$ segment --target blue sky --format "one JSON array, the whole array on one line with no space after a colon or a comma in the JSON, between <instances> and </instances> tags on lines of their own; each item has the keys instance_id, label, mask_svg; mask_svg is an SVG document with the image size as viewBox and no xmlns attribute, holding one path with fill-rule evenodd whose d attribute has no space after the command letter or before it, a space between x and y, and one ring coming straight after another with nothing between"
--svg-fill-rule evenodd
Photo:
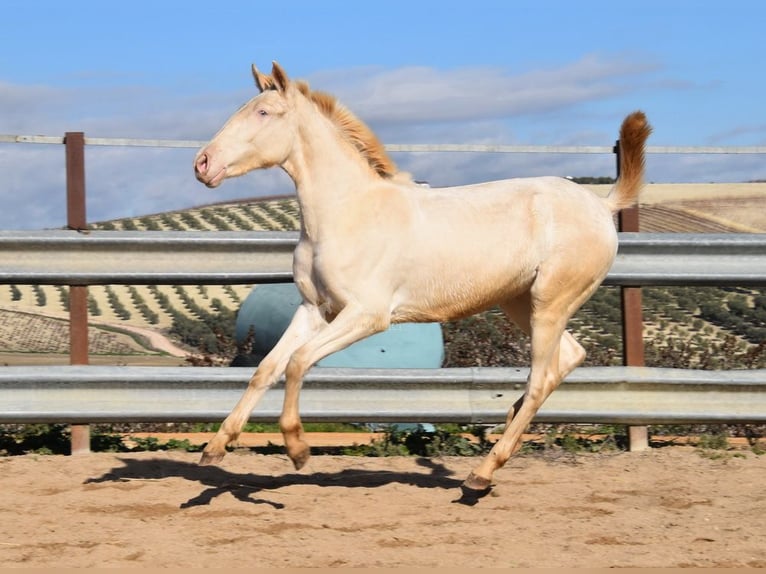
<instances>
[{"instance_id":1,"label":"blue sky","mask_svg":"<svg viewBox=\"0 0 766 574\"><path fill-rule=\"evenodd\" d=\"M636 108L646 111L655 129L649 145L766 146L766 75L762 71L766 3L756 0L725 3L699 0L481 2L439 2L387 0L381 3L336 1L226 2L135 0L130 2L5 0L0 25L0 134L62 135L67 131L84 131L86 136L208 140L235 108L255 93L249 70L251 62L266 70L277 59L291 77L307 79L313 87L334 93L373 128L385 143L458 143L612 145L622 117ZM278 170L252 174L209 191L194 180L191 167L194 150L88 147L86 154L88 220L93 221L158 212L229 199L292 192L291 182ZM64 222L63 147L52 145L0 144L1 196L0 229L58 227ZM613 175L613 157L592 155L464 154L395 154L401 167L434 185L453 185L507 177L542 175ZM743 181L766 178L765 156L651 156L648 163L648 180L671 182Z\"/></svg>"}]
</instances>

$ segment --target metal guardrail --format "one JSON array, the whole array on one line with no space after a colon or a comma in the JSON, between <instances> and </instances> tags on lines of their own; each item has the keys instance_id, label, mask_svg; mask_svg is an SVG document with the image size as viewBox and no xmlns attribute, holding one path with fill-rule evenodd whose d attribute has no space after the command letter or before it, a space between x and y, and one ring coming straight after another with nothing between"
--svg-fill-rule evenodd
<instances>
[{"instance_id":1,"label":"metal guardrail","mask_svg":"<svg viewBox=\"0 0 766 574\"><path fill-rule=\"evenodd\" d=\"M665 285L754 286L766 285L766 234L693 234L671 233L620 233L618 254L606 280L607 284L636 286Z\"/></svg>"},{"instance_id":2,"label":"metal guardrail","mask_svg":"<svg viewBox=\"0 0 766 574\"><path fill-rule=\"evenodd\" d=\"M292 258L299 237L297 232L255 232L109 231L80 232L69 230L48 230L44 231L0 231L0 283L72 285L117 284L242 284L292 281Z\"/></svg>"},{"instance_id":3,"label":"metal guardrail","mask_svg":"<svg viewBox=\"0 0 766 574\"><path fill-rule=\"evenodd\" d=\"M298 232L265 232L95 231L84 233L67 230L42 231L0 231L0 284L51 284L74 285L103 284L234 284L288 282L292 280L292 252L298 240ZM618 256L604 282L613 285L728 285L745 286L766 284L766 234L620 233Z\"/></svg>"},{"instance_id":4,"label":"metal guardrail","mask_svg":"<svg viewBox=\"0 0 766 574\"><path fill-rule=\"evenodd\" d=\"M238 400L252 373L251 368L67 366L43 367L3 367L0 372L0 423L190 422L221 421ZM717 422L766 423L766 370L709 371L634 367L586 367L575 370L545 403L534 420L541 422L571 422L625 424L632 425ZM528 372L526 368L492 368L412 369L360 369L314 368L307 374L301 397L302 418L306 421L389 422L418 421L468 423L504 423L509 406L522 394ZM277 421L283 397L280 384L269 390L251 416L252 421Z\"/></svg>"}]
</instances>

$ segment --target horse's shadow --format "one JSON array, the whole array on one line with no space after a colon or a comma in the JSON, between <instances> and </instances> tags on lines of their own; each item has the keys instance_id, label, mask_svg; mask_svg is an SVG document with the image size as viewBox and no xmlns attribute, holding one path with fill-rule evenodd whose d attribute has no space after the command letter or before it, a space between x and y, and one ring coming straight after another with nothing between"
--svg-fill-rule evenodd
<instances>
[{"instance_id":1,"label":"horse's shadow","mask_svg":"<svg viewBox=\"0 0 766 574\"><path fill-rule=\"evenodd\" d=\"M118 458L124 466L114 468L97 477L87 479L84 483L126 482L133 480L153 480L176 477L199 483L206 488L198 495L181 504L181 509L210 504L216 497L228 493L243 502L269 505L277 509L284 508L284 504L266 499L263 494L296 485L311 485L321 487L373 488L395 483L422 488L456 489L462 481L451 477L453 472L427 458L416 458L417 464L431 470L429 473L389 471L358 469L348 469L335 473L320 472L309 474L292 473L279 476L234 473L216 466L200 466L195 463L160 458L146 459Z\"/></svg>"}]
</instances>

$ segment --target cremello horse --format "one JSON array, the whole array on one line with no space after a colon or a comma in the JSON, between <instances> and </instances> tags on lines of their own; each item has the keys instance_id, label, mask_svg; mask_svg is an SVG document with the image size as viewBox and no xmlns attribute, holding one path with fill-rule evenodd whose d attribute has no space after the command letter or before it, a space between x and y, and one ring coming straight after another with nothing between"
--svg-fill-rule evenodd
<instances>
[{"instance_id":1,"label":"cremello horse","mask_svg":"<svg viewBox=\"0 0 766 574\"><path fill-rule=\"evenodd\" d=\"M307 462L310 450L304 439L298 404L303 377L318 360L399 322L444 322L497 306L531 337L531 367L524 395L510 408L504 434L462 484L464 492L479 495L489 490L494 472L518 449L522 434L546 398L585 357L585 351L565 329L570 316L595 292L613 263L618 243L612 213L634 204L642 186L645 143L651 131L643 112L635 112L625 118L620 131L620 177L606 199L567 179L548 177L513 179L459 187L429 189L416 185L398 171L372 132L329 94L311 91L306 83L291 80L275 61L270 76L252 68L259 94L241 107L193 160L197 179L209 187L259 168L281 166L295 183L302 218L299 243L294 253L293 276L303 300L281 339L258 367L241 399L204 450L200 464L215 464L223 458L227 444L236 438L262 395L285 374L285 392L280 424L288 455L298 470Z\"/></svg>"}]
</instances>

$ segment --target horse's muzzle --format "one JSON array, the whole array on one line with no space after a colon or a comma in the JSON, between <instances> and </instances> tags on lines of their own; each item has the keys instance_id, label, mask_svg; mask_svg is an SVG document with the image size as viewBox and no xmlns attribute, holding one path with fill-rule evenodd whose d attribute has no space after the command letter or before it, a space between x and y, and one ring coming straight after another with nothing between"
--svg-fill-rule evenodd
<instances>
[{"instance_id":1,"label":"horse's muzzle","mask_svg":"<svg viewBox=\"0 0 766 574\"><path fill-rule=\"evenodd\" d=\"M212 171L210 160L208 153L203 150L195 156L194 165L195 177L202 183L211 188L218 187L225 177L226 171L225 167L224 167L217 171Z\"/></svg>"}]
</instances>

